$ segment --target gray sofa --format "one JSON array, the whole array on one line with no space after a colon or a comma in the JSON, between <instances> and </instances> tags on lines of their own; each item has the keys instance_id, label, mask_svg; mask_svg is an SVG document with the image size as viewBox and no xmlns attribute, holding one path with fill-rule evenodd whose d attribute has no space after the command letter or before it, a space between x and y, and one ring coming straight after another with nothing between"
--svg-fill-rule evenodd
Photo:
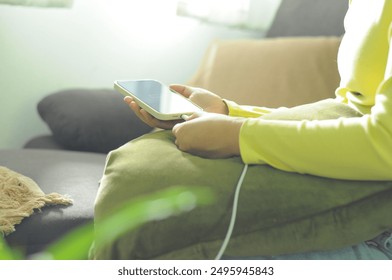
<instances>
[{"instance_id":1,"label":"gray sofa","mask_svg":"<svg viewBox=\"0 0 392 280\"><path fill-rule=\"evenodd\" d=\"M10 168L34 179L40 186L45 193L56 192L70 195L74 200L74 204L67 207L54 206L45 208L40 212L26 219L16 227L16 231L6 237L6 241L13 247L19 248L28 255L39 251L71 229L93 220L94 214L94 202L105 161L108 152L133 139L152 130L137 119L122 101L121 95L110 89L89 90L83 89L71 89L65 91L57 92L47 96L38 105L38 112L51 130L51 135L38 136L25 144L25 149L17 150L0 150L0 164ZM283 0L272 25L267 33L267 38L299 36L339 36L343 34L343 19L348 5L346 0Z\"/></svg>"}]
</instances>

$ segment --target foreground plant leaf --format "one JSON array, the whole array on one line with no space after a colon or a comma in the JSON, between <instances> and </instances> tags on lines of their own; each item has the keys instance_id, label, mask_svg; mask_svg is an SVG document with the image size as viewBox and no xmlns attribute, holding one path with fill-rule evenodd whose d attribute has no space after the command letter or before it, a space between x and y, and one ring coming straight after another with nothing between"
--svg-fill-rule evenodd
<instances>
[{"instance_id":1,"label":"foreground plant leaf","mask_svg":"<svg viewBox=\"0 0 392 280\"><path fill-rule=\"evenodd\" d=\"M199 205L203 205L210 204L213 200L213 195L209 189L202 187L183 187L179 186L168 189L124 204L114 213L108 216L96 226L95 231L93 223L82 226L72 231L61 239L50 246L43 252L33 257L36 259L78 260L83 259L88 259L88 253L93 242L98 246L102 246L114 240L126 232L133 230L139 226L150 221L164 219L185 212L190 211Z\"/></svg>"}]
</instances>

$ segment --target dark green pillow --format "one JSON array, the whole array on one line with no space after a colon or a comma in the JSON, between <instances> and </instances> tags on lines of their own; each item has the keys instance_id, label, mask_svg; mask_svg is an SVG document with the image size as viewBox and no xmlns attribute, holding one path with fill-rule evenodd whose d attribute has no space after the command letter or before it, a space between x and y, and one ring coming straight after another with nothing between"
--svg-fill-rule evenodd
<instances>
[{"instance_id":1,"label":"dark green pillow","mask_svg":"<svg viewBox=\"0 0 392 280\"><path fill-rule=\"evenodd\" d=\"M109 154L95 207L95 222L98 223L124 201L170 187L174 185L207 186L215 193L217 199L212 205L198 207L189 212L163 220L147 223L136 230L126 234L108 246L97 247L92 256L96 259L211 259L215 257L226 234L231 214L234 190L244 165L239 158L209 160L178 151L174 143L174 138L169 130L145 135L124 145ZM249 166L241 191L235 228L225 254L229 256L243 256L272 255L319 250L329 250L355 244L373 237L392 226L392 182L351 181L337 180L286 172L265 166ZM331 101L280 111L275 114L275 118L309 118L309 111L317 118L334 118L338 116L354 117L358 116L353 110Z\"/></svg>"}]
</instances>

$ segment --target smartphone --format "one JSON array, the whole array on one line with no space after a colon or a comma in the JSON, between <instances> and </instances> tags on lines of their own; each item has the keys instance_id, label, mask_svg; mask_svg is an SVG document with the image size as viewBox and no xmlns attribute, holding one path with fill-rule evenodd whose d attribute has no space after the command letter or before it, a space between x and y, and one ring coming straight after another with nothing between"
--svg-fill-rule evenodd
<instances>
[{"instance_id":1,"label":"smartphone","mask_svg":"<svg viewBox=\"0 0 392 280\"><path fill-rule=\"evenodd\" d=\"M114 82L114 88L125 96L131 96L138 105L156 118L162 120L177 120L191 115L196 112L203 111L200 107L193 103L187 98L169 88L169 87L158 81L146 79L144 80L118 80Z\"/></svg>"}]
</instances>

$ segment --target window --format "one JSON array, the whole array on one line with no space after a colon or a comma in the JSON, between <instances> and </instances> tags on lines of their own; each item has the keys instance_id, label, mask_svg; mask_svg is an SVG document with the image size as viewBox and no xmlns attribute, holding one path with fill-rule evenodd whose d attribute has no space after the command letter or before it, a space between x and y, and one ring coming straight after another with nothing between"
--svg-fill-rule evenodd
<instances>
[{"instance_id":1,"label":"window","mask_svg":"<svg viewBox=\"0 0 392 280\"><path fill-rule=\"evenodd\" d=\"M199 0L179 0L177 7L177 14L181 16L186 16L196 18L203 21L213 23L222 24L233 27L260 30L266 30L271 22L276 10L281 2L280 0Z\"/></svg>"},{"instance_id":2,"label":"window","mask_svg":"<svg viewBox=\"0 0 392 280\"><path fill-rule=\"evenodd\" d=\"M72 4L72 0L0 0L0 4L16 5L23 6L30 6L49 7L70 7Z\"/></svg>"}]
</instances>

